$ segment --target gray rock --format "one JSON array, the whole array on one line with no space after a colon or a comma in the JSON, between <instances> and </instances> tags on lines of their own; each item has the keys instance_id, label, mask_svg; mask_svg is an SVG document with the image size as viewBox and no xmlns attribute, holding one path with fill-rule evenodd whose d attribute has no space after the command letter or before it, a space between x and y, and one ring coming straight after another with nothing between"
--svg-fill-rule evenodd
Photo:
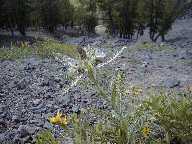
<instances>
[{"instance_id":1,"label":"gray rock","mask_svg":"<svg viewBox=\"0 0 192 144\"><path fill-rule=\"evenodd\" d=\"M5 133L0 133L0 143L1 143L5 142L6 138L6 137Z\"/></svg>"},{"instance_id":2,"label":"gray rock","mask_svg":"<svg viewBox=\"0 0 192 144\"><path fill-rule=\"evenodd\" d=\"M1 121L0 119L0 133L2 133L6 131L8 127L7 122L6 121L2 119Z\"/></svg>"},{"instance_id":3,"label":"gray rock","mask_svg":"<svg viewBox=\"0 0 192 144\"><path fill-rule=\"evenodd\" d=\"M30 120L30 124L32 124L36 126L41 127L44 125L44 121L41 119L36 119L34 120Z\"/></svg>"},{"instance_id":4,"label":"gray rock","mask_svg":"<svg viewBox=\"0 0 192 144\"><path fill-rule=\"evenodd\" d=\"M19 115L13 115L12 120L14 122L19 123L21 120L21 116Z\"/></svg>"},{"instance_id":5,"label":"gray rock","mask_svg":"<svg viewBox=\"0 0 192 144\"><path fill-rule=\"evenodd\" d=\"M180 51L179 54L179 58L182 59L192 59L192 51L188 50L184 51Z\"/></svg>"},{"instance_id":6,"label":"gray rock","mask_svg":"<svg viewBox=\"0 0 192 144\"><path fill-rule=\"evenodd\" d=\"M53 127L50 123L46 121L43 127L43 128L48 129L52 129Z\"/></svg>"},{"instance_id":7,"label":"gray rock","mask_svg":"<svg viewBox=\"0 0 192 144\"><path fill-rule=\"evenodd\" d=\"M29 143L27 144L31 143L32 139L32 137L30 136L26 136L22 138L21 138L19 134L16 134L18 135L14 135L16 136L14 137L12 142L15 144L15 143L18 144L24 144Z\"/></svg>"},{"instance_id":8,"label":"gray rock","mask_svg":"<svg viewBox=\"0 0 192 144\"><path fill-rule=\"evenodd\" d=\"M60 95L56 96L56 102L59 104L67 105L70 101L70 97L67 95L61 96L63 95Z\"/></svg>"},{"instance_id":9,"label":"gray rock","mask_svg":"<svg viewBox=\"0 0 192 144\"><path fill-rule=\"evenodd\" d=\"M72 108L72 110L74 113L78 113L80 111L80 107L78 105L74 105Z\"/></svg>"},{"instance_id":10,"label":"gray rock","mask_svg":"<svg viewBox=\"0 0 192 144\"><path fill-rule=\"evenodd\" d=\"M27 64L24 68L25 71L30 72L31 72L37 68L33 65L29 63L30 64Z\"/></svg>"},{"instance_id":11,"label":"gray rock","mask_svg":"<svg viewBox=\"0 0 192 144\"><path fill-rule=\"evenodd\" d=\"M27 129L27 126L25 125L20 125L17 131L18 135L17 137L21 138L25 137L29 135L29 133Z\"/></svg>"},{"instance_id":12,"label":"gray rock","mask_svg":"<svg viewBox=\"0 0 192 144\"><path fill-rule=\"evenodd\" d=\"M168 80L164 81L164 86L167 88L174 88L180 85L180 81L176 79L170 78L171 79L166 79Z\"/></svg>"},{"instance_id":13,"label":"gray rock","mask_svg":"<svg viewBox=\"0 0 192 144\"><path fill-rule=\"evenodd\" d=\"M40 85L40 86L44 87L48 86L46 87L50 86L50 81L48 80L44 80Z\"/></svg>"},{"instance_id":14,"label":"gray rock","mask_svg":"<svg viewBox=\"0 0 192 144\"><path fill-rule=\"evenodd\" d=\"M3 144L13 144L14 143L13 140L16 134L16 131L14 130L10 131L8 131L4 133L1 133L0 136L0 143Z\"/></svg>"},{"instance_id":15,"label":"gray rock","mask_svg":"<svg viewBox=\"0 0 192 144\"><path fill-rule=\"evenodd\" d=\"M17 132L19 136L19 138L22 138L33 135L39 128L38 127L34 127L33 125L33 127L26 125L20 125L17 131Z\"/></svg>"},{"instance_id":16,"label":"gray rock","mask_svg":"<svg viewBox=\"0 0 192 144\"><path fill-rule=\"evenodd\" d=\"M29 84L29 81L31 80L24 78L26 79L21 80L17 85L16 88L17 86L17 90L22 90L26 89Z\"/></svg>"},{"instance_id":17,"label":"gray rock","mask_svg":"<svg viewBox=\"0 0 192 144\"><path fill-rule=\"evenodd\" d=\"M34 100L33 101L33 105L36 106L40 104L41 103L41 99L36 99Z\"/></svg>"},{"instance_id":18,"label":"gray rock","mask_svg":"<svg viewBox=\"0 0 192 144\"><path fill-rule=\"evenodd\" d=\"M48 101L46 105L47 108L52 108L54 104L54 101Z\"/></svg>"},{"instance_id":19,"label":"gray rock","mask_svg":"<svg viewBox=\"0 0 192 144\"><path fill-rule=\"evenodd\" d=\"M5 105L0 105L0 114L4 113L5 110L7 106Z\"/></svg>"},{"instance_id":20,"label":"gray rock","mask_svg":"<svg viewBox=\"0 0 192 144\"><path fill-rule=\"evenodd\" d=\"M33 106L35 107L30 108L30 110L35 111L37 111L43 108L44 104L42 103L37 106Z\"/></svg>"}]
</instances>

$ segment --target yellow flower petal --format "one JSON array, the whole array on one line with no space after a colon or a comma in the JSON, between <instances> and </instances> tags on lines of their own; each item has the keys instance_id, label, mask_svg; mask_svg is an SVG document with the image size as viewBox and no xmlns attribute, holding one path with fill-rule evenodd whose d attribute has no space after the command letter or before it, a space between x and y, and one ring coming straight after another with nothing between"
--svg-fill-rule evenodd
<instances>
[{"instance_id":1,"label":"yellow flower petal","mask_svg":"<svg viewBox=\"0 0 192 144\"><path fill-rule=\"evenodd\" d=\"M148 127L144 127L142 131L144 136L144 137L148 137L148 136L150 133L150 128Z\"/></svg>"},{"instance_id":2,"label":"yellow flower petal","mask_svg":"<svg viewBox=\"0 0 192 144\"><path fill-rule=\"evenodd\" d=\"M49 118L49 121L53 124L63 125L67 125L68 124L68 120L67 116L62 116L62 113L58 112L57 112L56 116Z\"/></svg>"}]
</instances>

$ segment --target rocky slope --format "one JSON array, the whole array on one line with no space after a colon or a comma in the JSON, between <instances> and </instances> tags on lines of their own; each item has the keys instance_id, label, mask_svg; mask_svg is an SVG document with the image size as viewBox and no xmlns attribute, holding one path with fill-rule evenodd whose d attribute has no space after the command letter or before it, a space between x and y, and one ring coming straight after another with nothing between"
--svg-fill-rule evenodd
<instances>
[{"instance_id":1,"label":"rocky slope","mask_svg":"<svg viewBox=\"0 0 192 144\"><path fill-rule=\"evenodd\" d=\"M4 143L8 144L15 143L32 143L34 137L37 132L43 129L50 129L54 127L47 122L48 117L52 115L59 110L66 113L78 112L80 108L89 106L100 107L98 108L105 107L105 103L97 99L93 91L83 90L78 87L76 87L67 94L63 95L62 90L71 82L65 78L68 70L68 65L52 59L40 59L35 57L17 61L0 61L0 143ZM173 29L169 32L166 43L160 45L161 49L157 48L152 49L147 46L144 48L140 47L140 43L147 40L147 38L143 38L136 44L127 40L117 39L105 39L101 37L95 38L87 38L86 42L92 46L100 49L109 56L114 52L119 50L123 45L127 45L128 49L124 52L122 56L113 63L113 69L119 68L125 70L127 82L128 85L136 85L146 88L163 88L161 87L179 89L192 84L192 23L192 19L180 19L174 24ZM81 38L69 38L65 43L77 44L83 39ZM55 130L56 136L60 130Z\"/></svg>"}]
</instances>

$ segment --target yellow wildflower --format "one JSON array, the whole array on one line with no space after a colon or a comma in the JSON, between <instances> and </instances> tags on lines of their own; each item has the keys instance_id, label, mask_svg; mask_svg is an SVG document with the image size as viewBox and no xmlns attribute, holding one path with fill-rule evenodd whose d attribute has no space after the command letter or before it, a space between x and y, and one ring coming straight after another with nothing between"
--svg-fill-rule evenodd
<instances>
[{"instance_id":1,"label":"yellow wildflower","mask_svg":"<svg viewBox=\"0 0 192 144\"><path fill-rule=\"evenodd\" d=\"M63 125L67 125L68 123L68 121L67 116L63 116L60 112L57 112L56 116L49 118L49 121L53 124Z\"/></svg>"},{"instance_id":2,"label":"yellow wildflower","mask_svg":"<svg viewBox=\"0 0 192 144\"><path fill-rule=\"evenodd\" d=\"M144 136L144 137L148 137L150 133L150 128L148 127L144 127L142 131L142 132Z\"/></svg>"},{"instance_id":3,"label":"yellow wildflower","mask_svg":"<svg viewBox=\"0 0 192 144\"><path fill-rule=\"evenodd\" d=\"M141 95L143 91L142 92L142 88L134 86L133 88L132 86L132 92L133 96L137 96Z\"/></svg>"},{"instance_id":4,"label":"yellow wildflower","mask_svg":"<svg viewBox=\"0 0 192 144\"><path fill-rule=\"evenodd\" d=\"M57 124L61 122L61 118L62 114L59 112L57 112L56 116L52 117L49 119L52 124Z\"/></svg>"},{"instance_id":5,"label":"yellow wildflower","mask_svg":"<svg viewBox=\"0 0 192 144\"><path fill-rule=\"evenodd\" d=\"M63 125L67 125L68 123L67 115L66 117L65 115L62 119L61 124Z\"/></svg>"}]
</instances>

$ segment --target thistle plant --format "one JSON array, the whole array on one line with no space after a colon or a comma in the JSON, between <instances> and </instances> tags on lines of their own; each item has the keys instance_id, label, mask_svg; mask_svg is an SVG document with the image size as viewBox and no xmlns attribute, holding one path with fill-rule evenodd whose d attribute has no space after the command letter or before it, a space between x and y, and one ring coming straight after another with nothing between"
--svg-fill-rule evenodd
<instances>
[{"instance_id":1,"label":"thistle plant","mask_svg":"<svg viewBox=\"0 0 192 144\"><path fill-rule=\"evenodd\" d=\"M144 100L140 98L143 93L142 88L135 86L128 88L125 82L125 74L123 70L116 70L112 75L107 86L103 84L100 79L100 71L107 65L113 63L123 51L126 47L123 48L108 61L99 65L95 65L96 58L94 49L88 47L87 55L87 59L80 60L77 65L73 66L73 71L69 73L75 77L69 86L63 90L63 94L67 93L75 86L80 83L82 78L83 78L82 82L85 83L85 79L87 81L86 85L96 91L99 98L107 102L108 108L109 109L89 108L82 110L80 114L74 114L68 117L59 113L50 119L50 123L61 125L65 130L64 138L69 137L73 138L73 143L78 144L148 144L155 143L153 144L171 143L175 137L182 140L190 140L192 128L192 114L191 110L192 104L190 91L183 95L175 94L173 99L168 95L163 94ZM91 119L96 116L96 120L92 123ZM178 96L182 98L177 99Z\"/></svg>"},{"instance_id":2,"label":"thistle plant","mask_svg":"<svg viewBox=\"0 0 192 144\"><path fill-rule=\"evenodd\" d=\"M78 144L91 143L97 143L95 142L104 143L111 143L126 144L130 142L134 139L133 132L139 132L134 130L132 122L132 113L137 110L132 108L132 112L129 113L128 110L131 107L127 107L127 101L130 95L127 89L125 82L125 78L124 71L120 70L116 70L115 74L112 77L107 88L103 86L98 77L99 71L106 65L110 64L117 59L119 55L123 52L126 47L124 47L118 52L108 61L99 65L95 65L96 58L95 54L95 50L89 47L87 49L87 59L82 60L76 68L76 70L69 74L77 73L77 77L68 88L63 91L66 93L81 80L83 76L88 82L89 86L90 86L97 91L97 95L105 101L107 102L109 107L110 107L110 111L108 112L104 110L92 108L87 109L85 113L79 115L78 121L74 120L74 115L71 122L73 126L73 128L70 132L74 138L74 142ZM99 119L92 125L90 125L90 122L86 119L87 115L91 114L91 113L95 115ZM137 96L141 94L142 90L138 88L134 87L131 90L132 94ZM149 129L144 127L143 137L147 137ZM142 126L139 131L142 134ZM79 73L79 69L81 70Z\"/></svg>"}]
</instances>

